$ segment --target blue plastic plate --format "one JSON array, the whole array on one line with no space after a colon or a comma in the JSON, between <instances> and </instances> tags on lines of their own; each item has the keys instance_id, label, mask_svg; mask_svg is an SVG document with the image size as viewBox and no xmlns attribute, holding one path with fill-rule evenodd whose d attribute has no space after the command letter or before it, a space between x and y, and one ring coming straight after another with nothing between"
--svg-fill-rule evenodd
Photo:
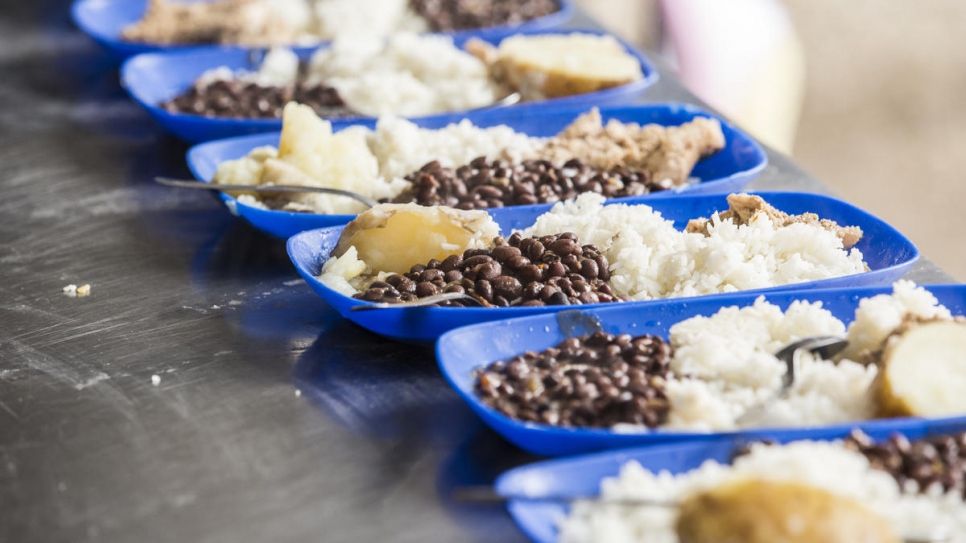
<instances>
[{"instance_id":1,"label":"blue plastic plate","mask_svg":"<svg viewBox=\"0 0 966 543\"><path fill-rule=\"evenodd\" d=\"M730 432L694 432L663 430L634 433L620 433L605 429L571 429L518 421L502 414L481 402L473 391L473 371L492 362L509 359L528 350L539 351L554 346L568 337L592 331L588 324L598 324L608 333L654 334L667 338L671 327L678 322L699 315L710 316L724 306L748 306L754 303L759 294L743 293L601 308L485 323L456 330L442 336L437 345L437 357L444 376L470 406L487 424L514 444L531 453L547 456L557 456L604 449L678 441L706 441L726 436L730 439L823 439L846 434L850 428L858 427L872 431L913 427L924 424L921 419L907 418L800 428L760 428ZM794 300L822 301L824 307L845 323L851 322L859 299L891 291L891 286L856 288L826 289L766 294L767 300L785 309ZM955 314L966 315L966 285L947 285L926 287Z\"/></svg>"},{"instance_id":2,"label":"blue plastic plate","mask_svg":"<svg viewBox=\"0 0 966 543\"><path fill-rule=\"evenodd\" d=\"M697 469L705 460L713 460L723 464L730 464L738 446L743 445L729 438L711 442L671 444L600 453L565 459L538 462L508 471L499 477L495 484L497 492L505 496L520 496L549 495L563 496L599 494L601 480L619 475L620 467L630 461L636 461L652 472L667 471L675 475ZM520 500L509 500L508 510L523 532L536 543L555 543L557 539L557 522L569 513L569 505L559 502ZM898 431L911 440L966 431L966 419L961 419L932 422L918 421L914 424L899 425L883 424L866 432L875 440L882 441ZM829 433L824 439L846 438L849 428L836 433ZM800 438L790 436L778 439L782 444Z\"/></svg>"},{"instance_id":3,"label":"blue plastic plate","mask_svg":"<svg viewBox=\"0 0 966 543\"><path fill-rule=\"evenodd\" d=\"M741 190L764 169L768 159L763 150L751 137L716 115L691 105L672 103L605 107L601 111L605 122L611 119L644 124L653 123L667 126L684 124L699 116L720 119L727 146L714 155L698 162L691 174L701 182L670 191L659 192L641 197L646 199L661 198L681 193L694 194L729 193ZM270 234L286 238L303 231L349 223L353 215L331 215L265 210L238 203L232 196L223 193L222 198L233 212ZM533 137L549 137L555 135L588 109L580 107L549 111L523 111L516 109L502 109L474 119L476 126L487 127L505 125ZM246 156L253 148L268 145L278 147L280 135L275 133L241 137L200 144L190 149L187 156L188 166L198 179L210 182L221 162ZM421 121L420 125L431 128L442 128L448 124L447 120ZM532 209L547 210L550 205L516 207L511 209L527 212ZM507 212L509 208L490 210L495 217Z\"/></svg>"},{"instance_id":4,"label":"blue plastic plate","mask_svg":"<svg viewBox=\"0 0 966 543\"><path fill-rule=\"evenodd\" d=\"M199 115L166 112L158 104L173 98L190 87L204 71L225 65L233 70L258 68L251 64L249 51L241 49L208 49L148 53L126 60L121 69L121 83L129 93L165 130L186 141L199 142L264 132L281 131L281 119L210 118ZM631 46L622 42L627 51L639 60L644 75L643 79L623 86L591 93L517 105L509 108L517 115L526 115L533 110L571 106L580 106L588 109L592 106L626 102L630 101L658 80L658 73L646 57ZM478 109L470 113L454 112L416 118L425 122L449 124L464 118L472 118L500 108ZM369 117L331 119L334 128L354 124L375 125L376 119ZM580 32L601 35L606 33L593 30L531 30L523 33L530 35ZM482 36L484 40L497 44L503 38ZM300 57L308 58L314 50L298 50ZM455 39L455 44L460 48L469 37Z\"/></svg>"},{"instance_id":5,"label":"blue plastic plate","mask_svg":"<svg viewBox=\"0 0 966 543\"><path fill-rule=\"evenodd\" d=\"M318 295L345 317L378 334L401 340L422 342L431 341L448 331L463 326L545 313L559 313L569 306L490 308L396 308L368 311L351 311L352 307L368 303L342 295L325 286L316 278L337 242L343 226L303 232L288 240L288 253L298 271ZM804 193L757 193L779 209L796 214L810 211L841 224L860 226L866 234L858 246L872 271L854 275L781 287L748 291L758 293L820 288L845 288L874 285L888 285L903 275L918 258L918 249L899 232L881 220L849 204L830 197ZM711 216L715 211L727 209L726 197L722 195L703 195L651 200L647 203L665 218L674 221L677 228L683 229L690 218ZM690 307L703 300L712 305L718 305L733 299L733 295L719 294L692 298L678 298L669 305L664 301L620 302L631 315L646 311L649 307ZM497 219L503 233L532 224L540 212L532 209L500 215ZM492 347L510 345L510 338L496 335L490 339ZM483 359L477 358L485 350L481 349L466 358L482 363ZM611 304L583 305L583 309L606 308Z\"/></svg>"},{"instance_id":6,"label":"blue plastic plate","mask_svg":"<svg viewBox=\"0 0 966 543\"><path fill-rule=\"evenodd\" d=\"M123 28L137 21L143 17L147 4L147 0L75 0L72 6L72 17L78 27L119 59L123 59L136 54L158 51L199 48L204 46L186 45L166 45L154 43L139 43L123 41L120 37ZM526 30L549 29L562 25L572 17L575 10L573 0L558 0L561 8L558 12L514 26L504 25L473 30L445 33L458 38L465 38L473 36L499 37Z\"/></svg>"}]
</instances>

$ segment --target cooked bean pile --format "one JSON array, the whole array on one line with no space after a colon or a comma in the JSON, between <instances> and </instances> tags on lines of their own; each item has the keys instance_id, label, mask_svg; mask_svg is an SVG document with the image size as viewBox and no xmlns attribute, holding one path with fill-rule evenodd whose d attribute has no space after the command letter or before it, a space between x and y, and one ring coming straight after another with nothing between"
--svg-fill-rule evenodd
<instances>
[{"instance_id":1,"label":"cooked bean pile","mask_svg":"<svg viewBox=\"0 0 966 543\"><path fill-rule=\"evenodd\" d=\"M307 85L303 83L284 87L267 87L235 80L219 80L203 86L196 85L170 101L162 103L161 107L170 112L199 115L210 117L259 118L265 119L281 118L284 106L290 101L294 100L311 107L321 117L337 117L358 116L345 103L334 88L319 84Z\"/></svg>"},{"instance_id":2,"label":"cooked bean pile","mask_svg":"<svg viewBox=\"0 0 966 543\"><path fill-rule=\"evenodd\" d=\"M393 203L416 203L427 206L444 205L466 210L497 208L506 206L551 203L575 198L578 194L593 192L610 197L635 196L666 188L651 182L649 172L633 172L620 167L607 172L597 170L574 158L559 167L547 160L528 160L515 164L479 157L467 165L456 168L444 168L435 160L405 178L413 185L394 199Z\"/></svg>"},{"instance_id":3,"label":"cooked bean pile","mask_svg":"<svg viewBox=\"0 0 966 543\"><path fill-rule=\"evenodd\" d=\"M647 335L636 337L598 333L567 339L555 347L538 353L528 352L505 362L495 362L479 372L476 383L476 392L484 402L506 415L520 420L572 427L608 427L622 423L644 425L653 428L666 422L670 406L663 387L672 353L672 347L659 337Z\"/></svg>"},{"instance_id":4,"label":"cooked bean pile","mask_svg":"<svg viewBox=\"0 0 966 543\"><path fill-rule=\"evenodd\" d=\"M507 241L497 237L493 249L472 249L464 251L463 255L452 255L441 262L434 259L426 265L416 265L405 275L392 274L383 282L373 282L366 291L355 295L357 299L390 303L413 300L445 292L464 292L472 295L485 305L498 307L585 304L619 301L606 282L610 277L608 260L592 245L581 245L573 233L525 238L515 232ZM440 304L447 306L477 305L458 300Z\"/></svg>"},{"instance_id":5,"label":"cooked bean pile","mask_svg":"<svg viewBox=\"0 0 966 543\"><path fill-rule=\"evenodd\" d=\"M921 492L925 492L931 485L940 484L945 492L953 490L966 497L966 433L934 437L912 441L899 434L894 435L884 442L877 444L867 435L859 431L854 431L845 442L846 446L861 453L868 458L873 467L887 472L894 477L902 487L909 481L916 481Z\"/></svg>"},{"instance_id":6,"label":"cooked bean pile","mask_svg":"<svg viewBox=\"0 0 966 543\"><path fill-rule=\"evenodd\" d=\"M447 31L479 28L510 24L518 24L559 11L558 3L553 0L411 0L410 4L415 12L423 17L433 31Z\"/></svg>"}]
</instances>

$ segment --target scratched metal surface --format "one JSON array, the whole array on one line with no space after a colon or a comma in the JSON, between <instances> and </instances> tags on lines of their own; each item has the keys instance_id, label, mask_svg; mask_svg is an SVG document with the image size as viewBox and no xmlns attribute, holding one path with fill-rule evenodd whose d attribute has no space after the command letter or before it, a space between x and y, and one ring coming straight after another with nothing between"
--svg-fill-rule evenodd
<instances>
[{"instance_id":1,"label":"scratched metal surface","mask_svg":"<svg viewBox=\"0 0 966 543\"><path fill-rule=\"evenodd\" d=\"M530 459L484 429L443 383L430 350L392 344L340 320L299 280L285 257L283 242L261 235L228 215L213 196L153 186L152 175L185 176L184 145L160 134L120 89L110 60L69 24L66 0L2 1L0 23L0 389L0 541L75 542L402 541L521 542L523 537L499 508L474 509L453 505L442 498L453 484L486 483L502 470ZM787 160L772 153L772 163L755 188L828 191ZM692 100L667 73L649 100ZM951 280L927 262L911 275L922 283ZM68 283L93 285L90 298L69 298L60 292Z\"/></svg>"}]
</instances>

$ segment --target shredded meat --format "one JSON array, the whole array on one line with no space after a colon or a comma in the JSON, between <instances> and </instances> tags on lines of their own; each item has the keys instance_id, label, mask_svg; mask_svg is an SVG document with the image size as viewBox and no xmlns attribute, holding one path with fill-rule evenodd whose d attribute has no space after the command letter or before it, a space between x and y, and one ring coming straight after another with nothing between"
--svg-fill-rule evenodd
<instances>
[{"instance_id":1,"label":"shredded meat","mask_svg":"<svg viewBox=\"0 0 966 543\"><path fill-rule=\"evenodd\" d=\"M541 157L557 162L564 162L575 157L596 168L607 170L620 166L632 171L649 171L654 182L670 187L685 184L698 160L722 149L726 143L719 121L708 118L698 118L679 126L668 127L652 124L642 126L632 123L623 123L613 120L604 125L599 111L595 109L583 115L557 136L551 139L545 148L540 151Z\"/></svg>"},{"instance_id":2,"label":"shredded meat","mask_svg":"<svg viewBox=\"0 0 966 543\"><path fill-rule=\"evenodd\" d=\"M295 42L299 31L273 12L273 7L262 0L219 0L212 2L175 2L171 0L150 0L144 18L122 30L122 38L129 41L174 44L224 44L269 45Z\"/></svg>"},{"instance_id":3,"label":"shredded meat","mask_svg":"<svg viewBox=\"0 0 966 543\"><path fill-rule=\"evenodd\" d=\"M836 234L842 241L844 248L848 249L853 247L863 236L862 228L855 226L840 226L836 222L826 219L820 219L815 213L807 213L800 215L789 215L773 207L758 196L746 194L733 194L728 196L729 210L718 214L722 220L730 220L738 226L748 224L760 213L765 214L778 229L795 223L816 224ZM685 231L709 235L710 219L702 218L690 220Z\"/></svg>"}]
</instances>

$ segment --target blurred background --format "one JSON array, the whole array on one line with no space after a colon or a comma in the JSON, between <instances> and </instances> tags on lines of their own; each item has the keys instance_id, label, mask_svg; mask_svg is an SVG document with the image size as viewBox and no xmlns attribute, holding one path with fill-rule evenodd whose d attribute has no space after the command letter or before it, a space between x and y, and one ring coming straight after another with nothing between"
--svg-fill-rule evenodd
<instances>
[{"instance_id":1,"label":"blurred background","mask_svg":"<svg viewBox=\"0 0 966 543\"><path fill-rule=\"evenodd\" d=\"M966 280L966 258L958 228L966 191L959 172L966 170L966 79L966 2L941 0L713 0L577 0L587 12L627 40L658 52L671 63L691 90L765 142L788 155L846 199L884 218L912 238L922 251L959 280Z\"/></svg>"}]
</instances>

